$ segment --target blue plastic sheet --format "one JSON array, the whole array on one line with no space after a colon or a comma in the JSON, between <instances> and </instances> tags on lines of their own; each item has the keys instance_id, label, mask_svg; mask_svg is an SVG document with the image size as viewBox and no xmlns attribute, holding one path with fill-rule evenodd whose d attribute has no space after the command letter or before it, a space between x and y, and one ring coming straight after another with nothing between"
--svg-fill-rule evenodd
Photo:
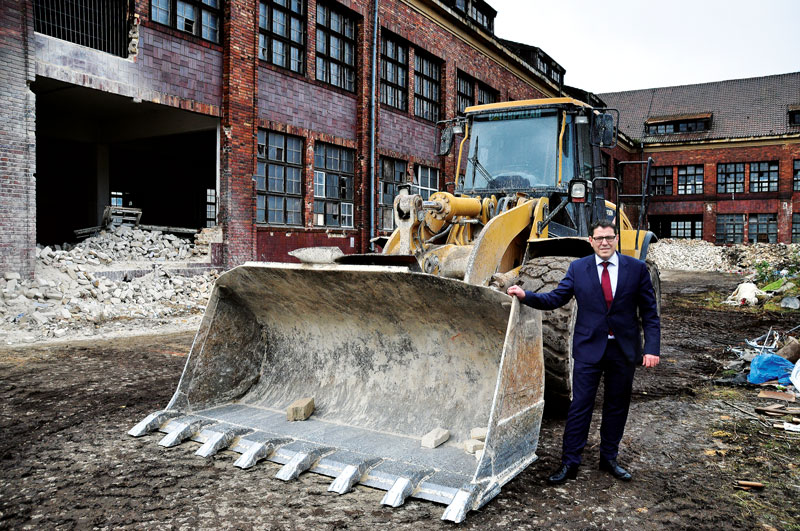
<instances>
[{"instance_id":1,"label":"blue plastic sheet","mask_svg":"<svg viewBox=\"0 0 800 531\"><path fill-rule=\"evenodd\" d=\"M777 379L780 384L787 385L791 384L790 377L794 364L782 357L772 354L762 354L755 357L752 361L750 367L750 372L747 379L749 383L758 384Z\"/></svg>"}]
</instances>

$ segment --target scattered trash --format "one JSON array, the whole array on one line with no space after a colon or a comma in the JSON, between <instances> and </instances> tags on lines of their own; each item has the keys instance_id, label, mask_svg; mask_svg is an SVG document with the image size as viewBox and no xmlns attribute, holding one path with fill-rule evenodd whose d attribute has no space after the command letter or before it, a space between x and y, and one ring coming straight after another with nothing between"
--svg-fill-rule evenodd
<instances>
[{"instance_id":1,"label":"scattered trash","mask_svg":"<svg viewBox=\"0 0 800 531\"><path fill-rule=\"evenodd\" d=\"M780 307L788 309L800 309L800 298L792 296L788 296L783 298L780 303Z\"/></svg>"},{"instance_id":2,"label":"scattered trash","mask_svg":"<svg viewBox=\"0 0 800 531\"><path fill-rule=\"evenodd\" d=\"M783 347L780 348L776 353L777 355L782 357L786 359L792 363L796 363L800 358L800 341L798 341L793 337L789 336L786 341Z\"/></svg>"},{"instance_id":3,"label":"scattered trash","mask_svg":"<svg viewBox=\"0 0 800 531\"><path fill-rule=\"evenodd\" d=\"M790 377L793 368L793 364L787 360L775 354L760 354L752 360L750 367L750 372L747 379L751 384L761 384L772 380L777 379L780 384L787 385L791 384Z\"/></svg>"},{"instance_id":4,"label":"scattered trash","mask_svg":"<svg viewBox=\"0 0 800 531\"><path fill-rule=\"evenodd\" d=\"M758 397L761 398L765 398L779 400L783 400L787 402L795 402L795 397L793 393L775 391L765 390L760 390Z\"/></svg>"},{"instance_id":5,"label":"scattered trash","mask_svg":"<svg viewBox=\"0 0 800 531\"><path fill-rule=\"evenodd\" d=\"M749 481L745 480L737 480L737 486L742 487L746 487L750 489L764 489L764 484L760 482Z\"/></svg>"},{"instance_id":6,"label":"scattered trash","mask_svg":"<svg viewBox=\"0 0 800 531\"><path fill-rule=\"evenodd\" d=\"M760 302L768 298L770 295L763 291L757 288L755 284L751 282L745 282L738 285L734 292L723 302L726 304L755 306Z\"/></svg>"}]
</instances>

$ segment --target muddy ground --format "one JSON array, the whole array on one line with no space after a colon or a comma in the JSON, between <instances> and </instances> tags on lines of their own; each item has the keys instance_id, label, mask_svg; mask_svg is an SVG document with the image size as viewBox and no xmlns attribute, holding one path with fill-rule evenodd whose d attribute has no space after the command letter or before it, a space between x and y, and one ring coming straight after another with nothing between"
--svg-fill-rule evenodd
<instances>
[{"instance_id":1,"label":"muddy ground","mask_svg":"<svg viewBox=\"0 0 800 531\"><path fill-rule=\"evenodd\" d=\"M549 418L544 420L539 449L540 460L503 488L501 494L458 526L439 521L444 506L412 499L396 510L379 505L383 492L360 486L344 497L326 492L330 478L308 473L288 484L273 478L280 466L265 461L247 472L231 466L236 454L225 452L207 460L192 455L198 444L189 442L168 450L157 445L159 433L135 439L125 432L146 414L165 405L174 390L192 340L192 333L0 349L0 527L17 529L130 528L326 529L347 528L453 529L500 528L559 529L718 529L722 528L797 529L800 518L800 436L782 435L732 406L748 411L767 401L756 399L757 389L721 387L711 382L722 375L721 363L730 358L724 347L764 333L770 326L785 330L800 323L800 313L768 313L708 307L707 302L734 289L741 277L720 274L664 272L663 277L663 361L657 370L637 371L635 394L619 460L635 474L632 483L622 483L596 470L599 420L596 416L579 479L558 487L547 486L544 479L558 463L563 420ZM735 479L759 480L767 485L762 492L733 490Z\"/></svg>"}]
</instances>

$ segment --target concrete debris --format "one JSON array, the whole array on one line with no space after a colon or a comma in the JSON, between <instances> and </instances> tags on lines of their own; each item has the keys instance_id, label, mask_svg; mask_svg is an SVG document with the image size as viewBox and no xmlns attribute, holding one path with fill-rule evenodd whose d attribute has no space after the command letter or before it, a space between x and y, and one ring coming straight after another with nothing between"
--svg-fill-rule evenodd
<instances>
[{"instance_id":1,"label":"concrete debris","mask_svg":"<svg viewBox=\"0 0 800 531\"><path fill-rule=\"evenodd\" d=\"M93 336L103 327L103 332L146 330L157 324L167 324L170 319L201 317L218 274L208 263L208 244L217 237L210 231L204 234L206 244L196 245L175 235L123 227L102 232L75 245L38 247L34 279L22 279L17 272L5 272L0 279L0 333L7 344L48 339Z\"/></svg>"},{"instance_id":2,"label":"concrete debris","mask_svg":"<svg viewBox=\"0 0 800 531\"><path fill-rule=\"evenodd\" d=\"M476 439L470 439L464 442L464 446L466 451L471 454L475 454L478 451L483 449L485 445L484 441L480 441Z\"/></svg>"},{"instance_id":3,"label":"concrete debris","mask_svg":"<svg viewBox=\"0 0 800 531\"><path fill-rule=\"evenodd\" d=\"M287 411L287 421L300 421L308 419L314 411L314 401L313 397L306 397L297 400L288 406Z\"/></svg>"},{"instance_id":4,"label":"concrete debris","mask_svg":"<svg viewBox=\"0 0 800 531\"><path fill-rule=\"evenodd\" d=\"M484 427L477 427L471 429L470 434L470 439L475 439L481 441L485 441L488 432L488 428Z\"/></svg>"},{"instance_id":5,"label":"concrete debris","mask_svg":"<svg viewBox=\"0 0 800 531\"><path fill-rule=\"evenodd\" d=\"M800 244L765 244L761 243L720 246L701 240L675 239L663 239L650 245L647 258L654 260L661 270L716 271L738 273L749 273L754 271L756 264L767 262L776 270L781 270L796 262L800 251Z\"/></svg>"},{"instance_id":6,"label":"concrete debris","mask_svg":"<svg viewBox=\"0 0 800 531\"><path fill-rule=\"evenodd\" d=\"M442 444L448 440L450 436L450 432L448 430L441 428L436 428L423 436L421 442L421 446L425 448L435 448Z\"/></svg>"}]
</instances>

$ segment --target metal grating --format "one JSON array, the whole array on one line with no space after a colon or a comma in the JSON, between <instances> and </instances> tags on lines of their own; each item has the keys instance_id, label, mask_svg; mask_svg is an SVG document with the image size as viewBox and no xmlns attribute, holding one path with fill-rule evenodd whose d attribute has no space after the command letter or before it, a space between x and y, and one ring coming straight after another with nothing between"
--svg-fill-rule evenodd
<instances>
[{"instance_id":1,"label":"metal grating","mask_svg":"<svg viewBox=\"0 0 800 531\"><path fill-rule=\"evenodd\" d=\"M128 47L129 15L128 0L34 0L35 31L40 33L122 57L128 57Z\"/></svg>"}]
</instances>

